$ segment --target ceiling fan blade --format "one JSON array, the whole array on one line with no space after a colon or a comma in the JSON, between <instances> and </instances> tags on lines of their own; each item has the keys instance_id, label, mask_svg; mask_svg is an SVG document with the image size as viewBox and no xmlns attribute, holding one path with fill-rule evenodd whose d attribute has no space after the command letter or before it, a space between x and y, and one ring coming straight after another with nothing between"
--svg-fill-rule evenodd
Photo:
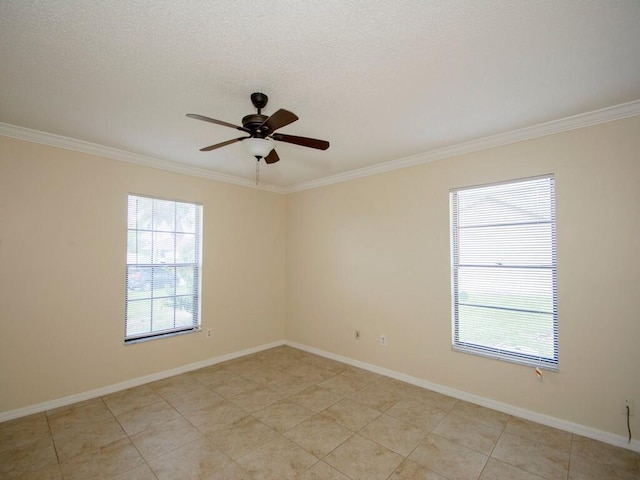
<instances>
[{"instance_id":1,"label":"ceiling fan blade","mask_svg":"<svg viewBox=\"0 0 640 480\"><path fill-rule=\"evenodd\" d=\"M293 113L289 111L283 109L279 109L275 113L265 120L261 126L267 128L270 132L274 132L274 131L298 120L298 117Z\"/></svg>"},{"instance_id":2,"label":"ceiling fan blade","mask_svg":"<svg viewBox=\"0 0 640 480\"><path fill-rule=\"evenodd\" d=\"M316 149L324 150L328 149L330 145L328 141L322 140L283 134L275 133L271 136L275 140L293 144Z\"/></svg>"},{"instance_id":3,"label":"ceiling fan blade","mask_svg":"<svg viewBox=\"0 0 640 480\"><path fill-rule=\"evenodd\" d=\"M200 149L200 151L209 151L223 147L251 137L241 137L239 138L233 139L223 142L206 147Z\"/></svg>"},{"instance_id":4,"label":"ceiling fan blade","mask_svg":"<svg viewBox=\"0 0 640 480\"><path fill-rule=\"evenodd\" d=\"M264 159L267 164L277 163L280 159L274 148Z\"/></svg>"},{"instance_id":5,"label":"ceiling fan blade","mask_svg":"<svg viewBox=\"0 0 640 480\"><path fill-rule=\"evenodd\" d=\"M205 121L219 125L228 127L243 131L249 133L249 130L244 127L236 125L226 122L219 120L214 119L204 116L196 114L185 114L189 118Z\"/></svg>"}]
</instances>

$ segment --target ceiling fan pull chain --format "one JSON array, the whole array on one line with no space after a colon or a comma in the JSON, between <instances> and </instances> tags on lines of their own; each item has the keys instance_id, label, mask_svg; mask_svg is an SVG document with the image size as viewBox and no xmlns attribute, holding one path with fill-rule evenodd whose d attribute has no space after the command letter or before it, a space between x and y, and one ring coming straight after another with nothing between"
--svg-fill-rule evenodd
<instances>
[{"instance_id":1,"label":"ceiling fan pull chain","mask_svg":"<svg viewBox=\"0 0 640 480\"><path fill-rule=\"evenodd\" d=\"M260 158L258 157L256 157L256 185L258 185L259 181L259 162Z\"/></svg>"}]
</instances>

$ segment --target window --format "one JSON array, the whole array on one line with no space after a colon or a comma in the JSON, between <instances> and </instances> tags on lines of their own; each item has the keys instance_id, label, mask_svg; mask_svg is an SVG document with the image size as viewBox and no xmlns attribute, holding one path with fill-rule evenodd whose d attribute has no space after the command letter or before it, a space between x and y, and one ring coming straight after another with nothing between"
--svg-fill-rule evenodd
<instances>
[{"instance_id":1,"label":"window","mask_svg":"<svg viewBox=\"0 0 640 480\"><path fill-rule=\"evenodd\" d=\"M556 260L555 237L555 200L553 175L492 185L457 189L451 192L453 349L459 351L550 369L558 368Z\"/></svg>"},{"instance_id":2,"label":"window","mask_svg":"<svg viewBox=\"0 0 640 480\"><path fill-rule=\"evenodd\" d=\"M200 327L201 230L202 226L202 205L173 201L134 195L128 195L128 224L126 286L125 343L129 343L162 336L198 331Z\"/></svg>"}]
</instances>

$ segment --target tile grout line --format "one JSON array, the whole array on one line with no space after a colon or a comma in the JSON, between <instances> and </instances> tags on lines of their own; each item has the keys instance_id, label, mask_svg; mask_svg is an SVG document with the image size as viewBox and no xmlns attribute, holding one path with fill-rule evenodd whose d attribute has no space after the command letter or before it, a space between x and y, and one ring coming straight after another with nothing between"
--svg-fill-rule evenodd
<instances>
[{"instance_id":1,"label":"tile grout line","mask_svg":"<svg viewBox=\"0 0 640 480\"><path fill-rule=\"evenodd\" d=\"M150 460L147 460L131 437L132 435L128 434L118 418L114 414L114 416L120 425L125 434L144 462L157 480L158 477L153 469L150 464ZM151 389L154 393L160 397L160 400L155 401L147 405L141 407L137 407L122 413L127 413L132 411L139 410L148 406L163 402L167 403L180 417L191 424L187 419L168 402L166 398ZM164 453L163 455L168 454L174 451L179 448L183 448L181 446ZM143 432L150 429L148 428L146 429L135 433L133 435Z\"/></svg>"},{"instance_id":2,"label":"tile grout line","mask_svg":"<svg viewBox=\"0 0 640 480\"><path fill-rule=\"evenodd\" d=\"M157 476L153 470L148 463L147 459L144 457L135 443L131 438L131 437L126 431L124 427L113 411L108 405L102 396L99 397L106 407L110 412L122 430L133 447L138 453L143 462L149 469L157 480ZM128 470L118 473L117 475L130 471L139 467L137 466Z\"/></svg>"},{"instance_id":3,"label":"tile grout line","mask_svg":"<svg viewBox=\"0 0 640 480\"><path fill-rule=\"evenodd\" d=\"M493 453L500 440L506 429L506 427L512 415L508 415L506 420L500 431L500 435L498 437L496 441L491 449L491 451L488 455L487 461L486 462L478 478L479 480L482 476L482 475L486 469L489 462L489 460L493 458Z\"/></svg>"},{"instance_id":4,"label":"tile grout line","mask_svg":"<svg viewBox=\"0 0 640 480\"><path fill-rule=\"evenodd\" d=\"M47 422L47 426L56 457L58 470L59 471L62 478L64 479L64 476L60 467L60 459L58 451L58 447L56 445L55 438L53 434L53 430L51 427L49 416L45 410L44 414Z\"/></svg>"},{"instance_id":5,"label":"tile grout line","mask_svg":"<svg viewBox=\"0 0 640 480\"><path fill-rule=\"evenodd\" d=\"M569 459L568 463L566 480L570 479L571 468L573 456L573 448L575 436L574 434L571 434L570 448L569 451Z\"/></svg>"}]
</instances>

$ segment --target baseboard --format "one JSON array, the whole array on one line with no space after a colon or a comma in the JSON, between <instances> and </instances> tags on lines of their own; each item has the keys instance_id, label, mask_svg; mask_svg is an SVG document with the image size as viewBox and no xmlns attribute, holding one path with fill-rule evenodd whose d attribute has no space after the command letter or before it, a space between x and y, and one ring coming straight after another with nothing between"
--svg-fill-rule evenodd
<instances>
[{"instance_id":1,"label":"baseboard","mask_svg":"<svg viewBox=\"0 0 640 480\"><path fill-rule=\"evenodd\" d=\"M629 443L625 437L528 410L414 377L402 373L291 341L281 340L186 365L92 390L17 409L0 412L0 422L14 419L121 391L148 383L241 357L279 346L285 345L376 373L472 403L535 422L633 451L640 452L640 441L635 439Z\"/></svg>"},{"instance_id":2,"label":"baseboard","mask_svg":"<svg viewBox=\"0 0 640 480\"><path fill-rule=\"evenodd\" d=\"M3 412L0 412L0 422L6 421L64 406L113 393L135 387L148 383L209 366L279 346L284 345L283 340L219 356L167 370L88 391L58 398L53 400Z\"/></svg>"},{"instance_id":3,"label":"baseboard","mask_svg":"<svg viewBox=\"0 0 640 480\"><path fill-rule=\"evenodd\" d=\"M629 443L627 438L622 436L535 412L452 388L407 375L399 372L360 361L291 341L284 341L285 345L376 373L443 394L475 404L552 427L575 434L634 451L640 452L640 441L635 439Z\"/></svg>"}]
</instances>

